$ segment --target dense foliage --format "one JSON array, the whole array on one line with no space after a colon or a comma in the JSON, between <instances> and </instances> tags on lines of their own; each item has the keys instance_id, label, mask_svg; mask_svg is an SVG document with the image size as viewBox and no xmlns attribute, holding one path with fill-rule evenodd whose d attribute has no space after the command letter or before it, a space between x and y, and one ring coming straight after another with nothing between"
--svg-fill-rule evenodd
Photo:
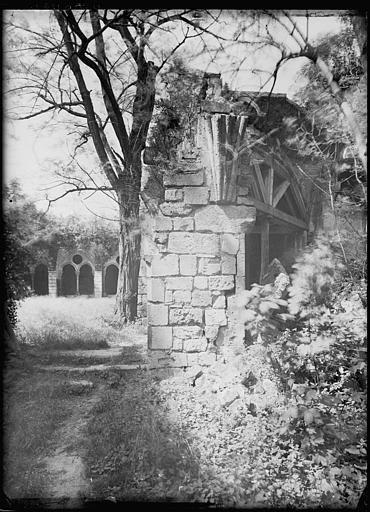
<instances>
[{"instance_id":1,"label":"dense foliage","mask_svg":"<svg viewBox=\"0 0 370 512\"><path fill-rule=\"evenodd\" d=\"M29 294L30 278L30 266L33 262L33 256L29 249L25 247L25 243L36 227L42 220L39 213L35 207L31 202L26 200L26 196L22 192L19 185L16 181L12 181L8 187L4 187L4 211L3 224L4 246L3 256L5 284L5 298L6 312L11 323L15 325L17 317L17 302L25 297Z\"/></svg>"},{"instance_id":2,"label":"dense foliage","mask_svg":"<svg viewBox=\"0 0 370 512\"><path fill-rule=\"evenodd\" d=\"M355 480L362 480L366 470L366 429L363 423L366 404L366 384L367 380L366 357L366 284L364 280L353 281L346 278L346 268L340 260L340 254L329 243L319 239L300 256L295 264L287 297L283 299L274 293L272 285L260 286L256 285L244 295L246 328L254 334L262 333L258 341L266 346L267 360L274 370L285 397L285 406L278 417L271 418L271 426L280 444L294 447L295 452L321 466L320 484L327 492L328 505L334 502L345 504Z\"/></svg>"},{"instance_id":3,"label":"dense foliage","mask_svg":"<svg viewBox=\"0 0 370 512\"><path fill-rule=\"evenodd\" d=\"M162 77L162 86L158 94L158 99L156 102L152 128L149 143L154 161L159 164L164 162L169 163L176 159L178 147L185 137L191 140L194 129L194 124L199 106L199 95L201 90L202 80L201 73L190 70L181 58L174 58L165 76Z\"/></svg>"}]
</instances>

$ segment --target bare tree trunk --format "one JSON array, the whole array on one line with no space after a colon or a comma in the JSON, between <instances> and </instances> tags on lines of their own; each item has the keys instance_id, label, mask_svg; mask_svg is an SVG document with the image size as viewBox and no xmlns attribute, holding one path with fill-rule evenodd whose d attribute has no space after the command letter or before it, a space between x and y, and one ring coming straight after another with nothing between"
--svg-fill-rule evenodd
<instances>
[{"instance_id":1,"label":"bare tree trunk","mask_svg":"<svg viewBox=\"0 0 370 512\"><path fill-rule=\"evenodd\" d=\"M119 200L120 231L119 242L119 271L116 301L116 308L115 312L122 322L127 322L134 321L137 315L137 305L138 283L140 264L141 240L141 231L139 221L139 198L140 186L138 186L137 172L141 178L141 165L140 161L135 163L135 169L132 173L137 179L125 180L117 193Z\"/></svg>"}]
</instances>

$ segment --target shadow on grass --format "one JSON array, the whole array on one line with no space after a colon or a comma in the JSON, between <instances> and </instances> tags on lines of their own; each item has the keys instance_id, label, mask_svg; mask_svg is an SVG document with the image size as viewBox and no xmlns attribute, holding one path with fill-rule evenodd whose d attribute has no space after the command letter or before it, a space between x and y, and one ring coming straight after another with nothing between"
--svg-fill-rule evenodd
<instances>
[{"instance_id":1,"label":"shadow on grass","mask_svg":"<svg viewBox=\"0 0 370 512\"><path fill-rule=\"evenodd\" d=\"M188 501L188 496L183 495L181 489L183 485L198 478L199 469L198 456L176 419L169 416L165 401L162 397L158 385L163 376L156 376L146 371L138 371L125 374L110 389L106 389L100 400L92 410L85 440L87 477L91 477L94 499L101 500L112 497L120 501Z\"/></svg>"},{"instance_id":2,"label":"shadow on grass","mask_svg":"<svg viewBox=\"0 0 370 512\"><path fill-rule=\"evenodd\" d=\"M60 427L71 415L82 398L71 394L66 381L62 376L41 374L33 371L31 362L22 358L13 358L5 363L3 373L3 446L4 488L12 503L21 506L24 499L34 502L44 496L47 476L42 458L55 448L55 442L54 435Z\"/></svg>"}]
</instances>

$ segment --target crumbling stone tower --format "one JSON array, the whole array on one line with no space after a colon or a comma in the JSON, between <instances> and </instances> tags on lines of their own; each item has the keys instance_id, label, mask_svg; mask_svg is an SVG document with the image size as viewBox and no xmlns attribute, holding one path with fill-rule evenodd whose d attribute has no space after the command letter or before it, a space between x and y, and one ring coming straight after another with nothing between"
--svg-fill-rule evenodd
<instances>
[{"instance_id":1,"label":"crumbling stone tower","mask_svg":"<svg viewBox=\"0 0 370 512\"><path fill-rule=\"evenodd\" d=\"M164 177L165 199L160 205L160 214L153 219L153 240L143 250L147 265L148 343L153 365L182 367L194 364L208 364L215 360L220 346L229 340L244 337L244 330L238 319L237 294L254 282L259 282L272 259L277 257L281 260L304 245L310 225L310 212L303 194L304 180L298 181L294 163L283 149L277 150L266 133L255 127L267 113L256 103L252 93L240 93L229 102L220 96L221 86L219 75L208 75L207 79L210 93L205 93L193 137L183 142L175 172L166 172ZM287 104L288 108L294 108L284 95L276 95L273 100ZM307 162L299 162L307 169Z\"/></svg>"}]
</instances>

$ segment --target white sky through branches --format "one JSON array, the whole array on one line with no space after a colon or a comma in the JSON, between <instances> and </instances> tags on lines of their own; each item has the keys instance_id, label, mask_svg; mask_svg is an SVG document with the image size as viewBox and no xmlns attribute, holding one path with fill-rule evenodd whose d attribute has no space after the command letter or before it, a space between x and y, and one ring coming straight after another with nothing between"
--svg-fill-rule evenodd
<instances>
[{"instance_id":1,"label":"white sky through branches","mask_svg":"<svg viewBox=\"0 0 370 512\"><path fill-rule=\"evenodd\" d=\"M15 178L19 180L25 193L36 201L39 208L46 208L45 189L52 186L55 181L53 170L56 161L68 162L68 152L73 151L73 141L66 136L69 126L62 126L46 114L29 120L12 121L5 117L3 126L4 132L4 182L6 183ZM204 71L221 73L222 81L228 83L231 89L242 90L259 90L266 80L267 75L273 72L276 61L275 49L269 48L258 52L254 46L245 47L218 54L212 53L212 44L209 45L210 51L194 57L200 43L195 37L192 44L179 50L178 55L186 57L185 61L195 68ZM51 211L57 214L68 214L91 215L86 207L108 217L114 217L115 205L102 194L97 194L84 202L75 192L53 204ZM278 75L274 92L284 93L291 97L302 84L297 81L297 73L307 61L301 58L287 62ZM318 37L339 31L341 26L337 16L311 16L309 22L309 42L314 42ZM35 30L48 27L49 23L50 11L35 11L4 11L6 20L10 17L14 23L26 19L30 27ZM226 19L222 29L222 35L232 34L236 28L236 21ZM4 97L4 112L9 107L14 109L19 101L15 91L10 98ZM5 60L11 61L14 56L7 54L8 42L4 31L3 46ZM302 30L306 31L306 20L304 16L294 18ZM89 158L85 157L84 165L91 166ZM56 195L57 189L48 191L50 196ZM283 38L282 33L275 32L274 36ZM244 61L239 70L236 63ZM2 90L6 91L8 84L4 83ZM271 82L263 89L270 90ZM260 30L264 29L261 23Z\"/></svg>"}]
</instances>

